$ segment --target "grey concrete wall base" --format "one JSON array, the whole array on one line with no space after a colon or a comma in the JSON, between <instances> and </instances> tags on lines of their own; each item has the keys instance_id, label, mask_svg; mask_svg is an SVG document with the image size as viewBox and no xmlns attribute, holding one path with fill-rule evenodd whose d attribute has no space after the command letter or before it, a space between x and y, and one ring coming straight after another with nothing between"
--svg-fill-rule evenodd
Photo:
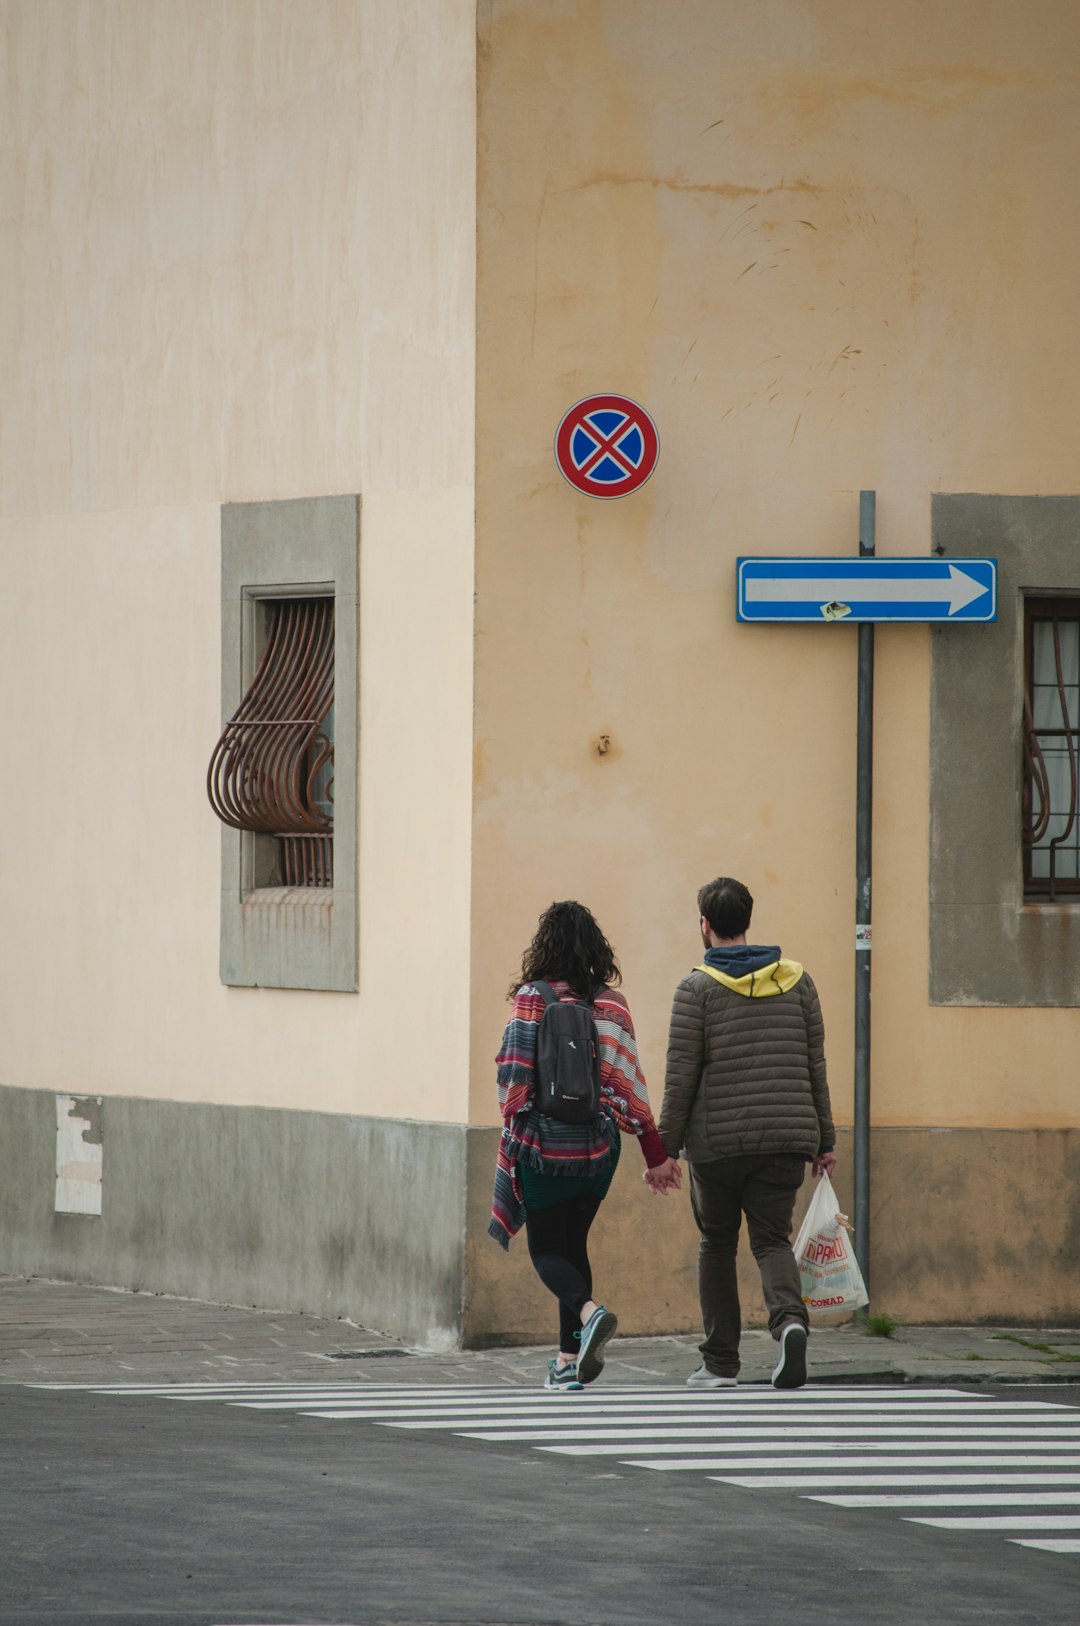
<instances>
[{"instance_id":1,"label":"grey concrete wall base","mask_svg":"<svg viewBox=\"0 0 1080 1626\"><path fill-rule=\"evenodd\" d=\"M0 1143L9 1149L6 1177L0 1184L0 1271L158 1291L215 1301L344 1317L411 1343L452 1348L460 1339L464 1250L465 1130L459 1127L323 1114L106 1097L103 1103L103 1213L99 1219L57 1215L53 1209L56 1169L56 1096L48 1091L0 1087Z\"/></svg>"},{"instance_id":2,"label":"grey concrete wall base","mask_svg":"<svg viewBox=\"0 0 1080 1626\"><path fill-rule=\"evenodd\" d=\"M522 1235L505 1254L487 1234L497 1129L105 1097L102 1105L103 1211L101 1218L55 1214L56 1096L50 1091L0 1087L0 1143L10 1150L5 1180L0 1183L0 1273L48 1276L277 1309L341 1316L412 1344L440 1347L552 1343L557 1323L554 1301L535 1276ZM914 1323L1080 1325L1080 1220L1061 1194L1080 1188L1080 1130L877 1129L872 1136L871 1306ZM696 1274L698 1240L686 1195L654 1199L641 1184L638 1151L628 1142L609 1198L596 1221L591 1248L596 1286L628 1334L694 1333L699 1327ZM744 1323L765 1323L759 1280L744 1240L738 1264ZM851 1132L840 1131L836 1187L841 1203L851 1204ZM811 1191L808 1179L796 1211L797 1224Z\"/></svg>"},{"instance_id":3,"label":"grey concrete wall base","mask_svg":"<svg viewBox=\"0 0 1080 1626\"><path fill-rule=\"evenodd\" d=\"M997 556L999 568L998 620L995 624L932 628L932 670L930 791L930 1002L936 1004L1029 1007L1080 1006L1080 901L1051 905L1024 903L1021 839L1024 594L1028 592L1080 595L1080 497L1029 497L940 494L932 499L933 544L945 556Z\"/></svg>"}]
</instances>

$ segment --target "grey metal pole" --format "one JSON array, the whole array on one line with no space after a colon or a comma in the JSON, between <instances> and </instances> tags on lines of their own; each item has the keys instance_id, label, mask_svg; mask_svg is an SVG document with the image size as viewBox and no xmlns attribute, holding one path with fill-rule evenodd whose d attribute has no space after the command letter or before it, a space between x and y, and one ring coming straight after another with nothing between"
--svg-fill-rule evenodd
<instances>
[{"instance_id":1,"label":"grey metal pole","mask_svg":"<svg viewBox=\"0 0 1080 1626\"><path fill-rule=\"evenodd\" d=\"M854 1141L854 1190L855 1254L869 1294L870 1290L870 1126L872 861L874 625L861 622L858 629L856 869ZM876 541L876 492L860 491L859 524L859 557L874 556Z\"/></svg>"}]
</instances>

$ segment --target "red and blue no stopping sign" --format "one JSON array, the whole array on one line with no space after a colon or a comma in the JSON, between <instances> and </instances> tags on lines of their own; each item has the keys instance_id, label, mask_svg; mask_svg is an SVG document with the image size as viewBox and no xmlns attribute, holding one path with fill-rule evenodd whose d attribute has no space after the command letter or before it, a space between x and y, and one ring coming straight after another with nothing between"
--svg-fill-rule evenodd
<instances>
[{"instance_id":1,"label":"red and blue no stopping sign","mask_svg":"<svg viewBox=\"0 0 1080 1626\"><path fill-rule=\"evenodd\" d=\"M577 490L589 496L608 499L628 495L643 486L655 470L659 453L659 437L653 420L641 405L622 395L606 394L587 397L571 408L560 422L555 439L555 458L561 474Z\"/></svg>"}]
</instances>

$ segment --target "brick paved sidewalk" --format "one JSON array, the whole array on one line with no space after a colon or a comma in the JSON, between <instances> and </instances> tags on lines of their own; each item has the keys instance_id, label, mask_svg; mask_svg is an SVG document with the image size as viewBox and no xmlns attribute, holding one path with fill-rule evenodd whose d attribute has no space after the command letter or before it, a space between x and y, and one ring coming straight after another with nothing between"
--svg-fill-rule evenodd
<instances>
[{"instance_id":1,"label":"brick paved sidewalk","mask_svg":"<svg viewBox=\"0 0 1080 1626\"><path fill-rule=\"evenodd\" d=\"M161 1382L234 1379L247 1381L533 1383L542 1380L549 1349L442 1352L403 1349L385 1336L347 1321L226 1306L91 1286L0 1276L0 1382ZM898 1328L890 1338L875 1338L850 1325L814 1330L811 1341L812 1378L836 1381L1080 1381L1080 1331L978 1328ZM609 1348L606 1373L617 1383L681 1383L698 1362L697 1339L690 1337L617 1338ZM776 1347L766 1332L749 1330L743 1335L743 1381L767 1381Z\"/></svg>"}]
</instances>

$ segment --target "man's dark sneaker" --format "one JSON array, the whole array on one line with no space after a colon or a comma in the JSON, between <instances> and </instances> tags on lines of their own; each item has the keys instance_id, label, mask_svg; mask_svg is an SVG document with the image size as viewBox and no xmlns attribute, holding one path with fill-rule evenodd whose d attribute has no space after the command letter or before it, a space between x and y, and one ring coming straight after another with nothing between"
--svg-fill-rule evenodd
<instances>
[{"instance_id":1,"label":"man's dark sneaker","mask_svg":"<svg viewBox=\"0 0 1080 1626\"><path fill-rule=\"evenodd\" d=\"M799 1322L789 1321L780 1329L779 1340L780 1350L778 1360L770 1378L773 1386L783 1389L794 1389L804 1385L807 1378L807 1331Z\"/></svg>"},{"instance_id":2,"label":"man's dark sneaker","mask_svg":"<svg viewBox=\"0 0 1080 1626\"><path fill-rule=\"evenodd\" d=\"M581 1384L588 1384L597 1378L604 1365L604 1346L616 1331L618 1323L615 1314L601 1305L595 1311L576 1336L581 1340L577 1362L577 1375Z\"/></svg>"}]
</instances>

